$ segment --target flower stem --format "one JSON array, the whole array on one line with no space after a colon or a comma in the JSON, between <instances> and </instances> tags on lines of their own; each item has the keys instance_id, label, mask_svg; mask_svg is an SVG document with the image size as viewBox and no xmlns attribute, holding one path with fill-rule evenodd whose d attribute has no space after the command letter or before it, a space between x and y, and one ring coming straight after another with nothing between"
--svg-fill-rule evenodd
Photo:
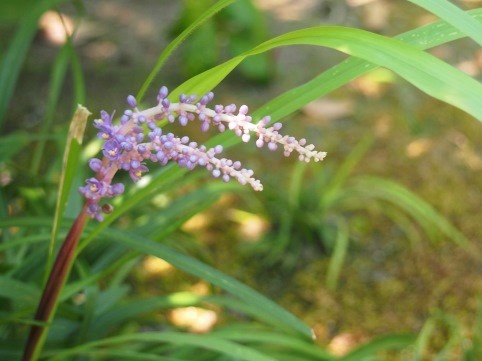
<instances>
[{"instance_id":1,"label":"flower stem","mask_svg":"<svg viewBox=\"0 0 482 361\"><path fill-rule=\"evenodd\" d=\"M85 205L74 222L59 251L42 294L35 316L35 320L44 323L49 323L53 318L58 302L59 295L70 272L75 256L75 251L84 228L89 216L86 211ZM39 355L46 337L46 326L36 325L32 325L24 350L22 361L33 361L37 359Z\"/></svg>"}]
</instances>

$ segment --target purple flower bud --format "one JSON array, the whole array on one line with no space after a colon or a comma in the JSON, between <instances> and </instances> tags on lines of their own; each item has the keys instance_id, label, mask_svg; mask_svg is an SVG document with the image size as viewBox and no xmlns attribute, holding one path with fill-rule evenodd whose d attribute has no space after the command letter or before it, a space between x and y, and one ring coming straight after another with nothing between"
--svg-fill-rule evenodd
<instances>
[{"instance_id":1,"label":"purple flower bud","mask_svg":"<svg viewBox=\"0 0 482 361\"><path fill-rule=\"evenodd\" d=\"M242 105L239 109L239 114L245 115L247 114L249 109L248 110L248 106L244 105Z\"/></svg>"},{"instance_id":2,"label":"purple flower bud","mask_svg":"<svg viewBox=\"0 0 482 361\"><path fill-rule=\"evenodd\" d=\"M132 95L128 95L127 99L126 100L127 103L130 107L135 108L137 106L137 102L134 96Z\"/></svg>"},{"instance_id":3,"label":"purple flower bud","mask_svg":"<svg viewBox=\"0 0 482 361\"><path fill-rule=\"evenodd\" d=\"M129 142L122 142L121 145L122 149L126 150L127 151L131 151L133 148L133 144Z\"/></svg>"},{"instance_id":4,"label":"purple flower bud","mask_svg":"<svg viewBox=\"0 0 482 361\"><path fill-rule=\"evenodd\" d=\"M209 129L209 122L205 121L205 123L204 121L201 127L201 131L203 132L207 132Z\"/></svg>"},{"instance_id":5,"label":"purple flower bud","mask_svg":"<svg viewBox=\"0 0 482 361\"><path fill-rule=\"evenodd\" d=\"M159 91L158 95L160 99L165 99L167 97L168 93L168 88L166 86L162 86Z\"/></svg>"},{"instance_id":6,"label":"purple flower bud","mask_svg":"<svg viewBox=\"0 0 482 361\"><path fill-rule=\"evenodd\" d=\"M186 116L182 115L178 118L180 124L182 125L180 126L186 126L188 122L188 118Z\"/></svg>"},{"instance_id":7,"label":"purple flower bud","mask_svg":"<svg viewBox=\"0 0 482 361\"><path fill-rule=\"evenodd\" d=\"M171 103L170 102L166 97L165 99L163 99L161 103L162 105L166 110L169 109Z\"/></svg>"},{"instance_id":8,"label":"purple flower bud","mask_svg":"<svg viewBox=\"0 0 482 361\"><path fill-rule=\"evenodd\" d=\"M124 184L122 183L117 183L113 185L112 186L112 193L115 195L119 195L123 193L124 191Z\"/></svg>"},{"instance_id":9,"label":"purple flower bud","mask_svg":"<svg viewBox=\"0 0 482 361\"><path fill-rule=\"evenodd\" d=\"M141 152L141 154L146 152L147 151L146 146L145 146L141 144L141 145L138 146L137 149L140 154Z\"/></svg>"},{"instance_id":10,"label":"purple flower bud","mask_svg":"<svg viewBox=\"0 0 482 361\"><path fill-rule=\"evenodd\" d=\"M131 160L131 163L130 164L132 169L138 169L140 167L141 163L137 160Z\"/></svg>"},{"instance_id":11,"label":"purple flower bud","mask_svg":"<svg viewBox=\"0 0 482 361\"><path fill-rule=\"evenodd\" d=\"M96 158L91 158L89 162L89 167L95 172L99 172L102 168L102 161Z\"/></svg>"}]
</instances>

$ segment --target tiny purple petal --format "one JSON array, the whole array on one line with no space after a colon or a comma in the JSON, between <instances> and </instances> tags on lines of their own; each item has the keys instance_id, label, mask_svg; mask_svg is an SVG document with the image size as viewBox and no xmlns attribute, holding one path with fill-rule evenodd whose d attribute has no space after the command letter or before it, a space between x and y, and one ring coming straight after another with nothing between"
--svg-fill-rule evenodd
<instances>
[{"instance_id":1,"label":"tiny purple petal","mask_svg":"<svg viewBox=\"0 0 482 361\"><path fill-rule=\"evenodd\" d=\"M116 160L119 158L121 149L120 145L118 141L114 139L111 139L104 144L103 150L103 154L108 158L111 160Z\"/></svg>"}]
</instances>

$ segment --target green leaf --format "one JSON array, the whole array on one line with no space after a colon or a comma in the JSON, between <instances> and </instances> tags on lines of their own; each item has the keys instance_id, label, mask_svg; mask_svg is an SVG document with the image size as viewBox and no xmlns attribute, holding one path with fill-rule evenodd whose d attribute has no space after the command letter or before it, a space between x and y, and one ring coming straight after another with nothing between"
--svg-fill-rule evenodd
<instances>
[{"instance_id":1,"label":"green leaf","mask_svg":"<svg viewBox=\"0 0 482 361\"><path fill-rule=\"evenodd\" d=\"M35 304L40 294L39 290L34 286L30 284L19 281L6 276L0 276L0 297L6 298L15 302L16 303L23 303L31 305Z\"/></svg>"},{"instance_id":2,"label":"green leaf","mask_svg":"<svg viewBox=\"0 0 482 361\"><path fill-rule=\"evenodd\" d=\"M137 100L140 102L144 95L146 91L159 72L165 62L176 48L197 28L221 10L232 3L237 0L220 0L210 7L193 22L166 47L159 57L155 65L145 81L142 85L140 90L137 96Z\"/></svg>"},{"instance_id":3,"label":"green leaf","mask_svg":"<svg viewBox=\"0 0 482 361\"><path fill-rule=\"evenodd\" d=\"M273 325L279 326L299 332L307 337L311 337L312 333L310 329L301 321L293 315L257 292L236 280L197 260L140 236L131 234L115 230L109 230L108 237L113 237L119 242L139 252L161 258L174 266L211 283L230 293L243 301L252 307L264 312L270 316L270 320Z\"/></svg>"},{"instance_id":4,"label":"green leaf","mask_svg":"<svg viewBox=\"0 0 482 361\"><path fill-rule=\"evenodd\" d=\"M336 230L336 235L333 253L330 258L328 269L326 275L326 284L328 289L332 291L336 290L339 277L346 255L348 249L349 241L349 229L347 224L343 221L339 220Z\"/></svg>"},{"instance_id":5,"label":"green leaf","mask_svg":"<svg viewBox=\"0 0 482 361\"><path fill-rule=\"evenodd\" d=\"M474 40L480 45L482 46L482 25L467 14L461 9L452 3L446 0L408 0L429 11L453 26L460 31Z\"/></svg>"},{"instance_id":6,"label":"green leaf","mask_svg":"<svg viewBox=\"0 0 482 361\"><path fill-rule=\"evenodd\" d=\"M238 327L224 330L214 331L213 335L232 341L245 343L262 344L266 344L271 346L284 347L287 352L298 352L304 354L307 359L326 360L331 360L335 358L332 355L314 343L294 337L290 335L285 335L273 332L261 331L254 329L251 327Z\"/></svg>"},{"instance_id":7,"label":"green leaf","mask_svg":"<svg viewBox=\"0 0 482 361\"><path fill-rule=\"evenodd\" d=\"M434 230L441 232L456 244L471 252L472 255L479 257L479 254L470 243L470 241L462 234L445 218L441 215L429 204L412 192L401 185L389 180L377 177L367 176L357 177L353 187L360 192L389 202L404 210L414 218L423 228L428 235L433 235Z\"/></svg>"},{"instance_id":8,"label":"green leaf","mask_svg":"<svg viewBox=\"0 0 482 361\"><path fill-rule=\"evenodd\" d=\"M277 361L273 358L263 354L252 348L228 341L209 335L197 335L173 332L165 332L159 333L147 332L145 333L131 334L119 336L92 342L62 351L56 351L51 359L52 361L70 359L74 355L82 354L86 351L92 350L98 347L108 346L109 349L115 348L116 345L139 343L172 343L178 345L188 345L216 351L237 360L256 361Z\"/></svg>"},{"instance_id":9,"label":"green leaf","mask_svg":"<svg viewBox=\"0 0 482 361\"><path fill-rule=\"evenodd\" d=\"M304 84L286 92L269 102L252 116L260 117L270 114L273 120L277 120L299 109L308 103L344 85L357 77L374 69L378 66L358 58L350 58L345 61L322 73L318 76ZM405 33L395 38L420 49L427 49L463 37L462 33L444 21L440 21ZM233 59L182 84L172 95L176 96L182 93L188 93L203 94L212 89L221 82L230 70L246 56L251 54L246 53ZM480 23L482 15L482 8L467 12ZM231 138L232 145L240 140ZM217 139L227 139L226 133ZM225 74L216 72L219 67Z\"/></svg>"},{"instance_id":10,"label":"green leaf","mask_svg":"<svg viewBox=\"0 0 482 361\"><path fill-rule=\"evenodd\" d=\"M413 345L415 341L415 337L412 335L387 335L364 344L355 349L345 356L338 359L338 361L360 361L366 358L373 359L379 352L384 351L404 348Z\"/></svg>"},{"instance_id":11,"label":"green leaf","mask_svg":"<svg viewBox=\"0 0 482 361\"><path fill-rule=\"evenodd\" d=\"M432 337L434 331L436 326L435 319L431 318L425 322L416 340L415 345L415 352L413 361L418 361L423 360L423 355L426 349L429 344L430 337Z\"/></svg>"},{"instance_id":12,"label":"green leaf","mask_svg":"<svg viewBox=\"0 0 482 361\"><path fill-rule=\"evenodd\" d=\"M2 128L5 115L22 65L28 50L37 30L38 20L43 13L64 0L39 0L32 5L24 14L17 30L3 58L0 68L0 129Z\"/></svg>"},{"instance_id":13,"label":"green leaf","mask_svg":"<svg viewBox=\"0 0 482 361\"><path fill-rule=\"evenodd\" d=\"M40 133L45 134L51 133L51 129L59 98L62 85L66 74L70 56L69 48L70 44L66 43L61 49L57 56L53 65L50 80L49 92L46 107L46 113L42 121ZM44 151L46 144L46 140L40 140L34 150L31 167L31 171L36 177L38 174L39 168L44 155Z\"/></svg>"},{"instance_id":14,"label":"green leaf","mask_svg":"<svg viewBox=\"0 0 482 361\"><path fill-rule=\"evenodd\" d=\"M60 225L65 209L70 191L75 175L81 152L81 146L87 120L90 113L87 109L79 105L72 119L70 126L63 157L62 168L55 212L52 229L48 259L46 267L46 272L45 276L47 277L52 261L55 243Z\"/></svg>"},{"instance_id":15,"label":"green leaf","mask_svg":"<svg viewBox=\"0 0 482 361\"><path fill-rule=\"evenodd\" d=\"M23 131L18 131L5 136L0 137L0 162L4 162L10 160L14 156L28 144L31 140L29 134Z\"/></svg>"},{"instance_id":16,"label":"green leaf","mask_svg":"<svg viewBox=\"0 0 482 361\"><path fill-rule=\"evenodd\" d=\"M11 240L9 240L6 242L0 243L0 252L1 252L8 249L36 243L45 242L47 241L49 237L48 234L36 234L34 235L27 236L23 237L19 237Z\"/></svg>"}]
</instances>

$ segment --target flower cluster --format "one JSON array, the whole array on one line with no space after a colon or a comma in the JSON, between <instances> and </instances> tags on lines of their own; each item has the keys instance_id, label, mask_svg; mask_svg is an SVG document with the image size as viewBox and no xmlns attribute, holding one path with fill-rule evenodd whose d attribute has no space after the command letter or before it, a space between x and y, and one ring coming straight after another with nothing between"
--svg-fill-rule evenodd
<instances>
[{"instance_id":1,"label":"flower cluster","mask_svg":"<svg viewBox=\"0 0 482 361\"><path fill-rule=\"evenodd\" d=\"M232 131L246 143L255 136L257 147L267 146L271 151L283 146L285 157L296 151L300 160L308 162L312 160L321 162L327 153L314 150L314 144L306 145L306 139L297 140L293 137L279 134L282 123L274 123L271 127L269 115L255 124L248 114L248 106L242 105L238 110L234 104L226 106L216 105L212 109L207 106L214 96L211 92L197 100L196 96L181 95L178 102L171 102L168 98L168 89L163 86L159 91L157 98L158 102L157 106L143 110L138 109L136 99L131 94L127 98L127 103L130 108L124 111L118 124L113 123L113 116L104 111L101 112L101 118L94 121L94 125L99 131L97 135L104 143L102 149L103 159L93 158L89 161L90 168L96 173L96 177L87 179L84 187L79 188L79 192L86 197L88 204L88 213L101 222L104 213L109 213L113 208L109 205L100 206L99 201L103 198L113 197L124 192L123 183L111 183L118 170L127 171L133 181L137 182L148 169L146 160L164 165L173 160L180 166L191 170L198 166L204 167L216 178L220 177L226 182L233 178L243 185L248 184L255 190L260 191L263 187L259 180L253 178L253 171L242 167L241 162L220 157L223 149L221 145L210 148L200 145L186 137L178 137L172 133L164 134L158 122L165 119L172 123L177 121L183 126L197 119L201 124L201 129L204 133L211 127L215 127L221 132L228 130Z\"/></svg>"}]
</instances>

